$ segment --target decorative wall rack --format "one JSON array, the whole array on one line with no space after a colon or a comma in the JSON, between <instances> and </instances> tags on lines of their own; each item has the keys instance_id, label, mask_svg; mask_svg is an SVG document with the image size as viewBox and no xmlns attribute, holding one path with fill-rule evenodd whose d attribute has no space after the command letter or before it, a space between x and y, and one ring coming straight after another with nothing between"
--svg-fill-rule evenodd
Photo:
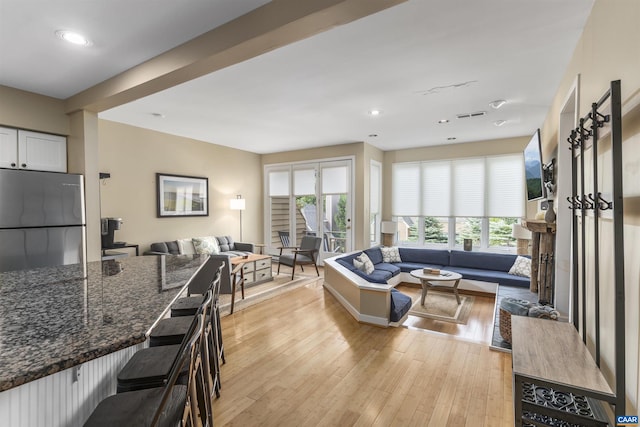
<instances>
[{"instance_id":1,"label":"decorative wall rack","mask_svg":"<svg viewBox=\"0 0 640 427\"><path fill-rule=\"evenodd\" d=\"M604 292L613 292L614 300L615 361L613 365L615 378L615 400L608 402L614 405L616 415L625 415L625 333L624 270L623 206L622 145L621 81L611 81L610 88L598 101L593 103L590 112L579 120L579 126L573 130L567 140L572 154L572 197L567 197L568 207L574 211L572 223L572 293L573 323L586 344L592 321L594 336L588 340L593 342L594 358L598 367L601 362L601 280L607 287ZM601 254L601 225L606 217L607 230L612 230L613 253ZM601 278L601 259L613 263L611 271L614 277ZM603 136L608 136L610 155L603 155L600 144ZM585 155L590 149L591 165L586 164ZM600 169L612 172L610 176L603 176ZM607 188L599 188L603 182L607 183ZM593 269L588 272L588 265Z\"/></svg>"}]
</instances>

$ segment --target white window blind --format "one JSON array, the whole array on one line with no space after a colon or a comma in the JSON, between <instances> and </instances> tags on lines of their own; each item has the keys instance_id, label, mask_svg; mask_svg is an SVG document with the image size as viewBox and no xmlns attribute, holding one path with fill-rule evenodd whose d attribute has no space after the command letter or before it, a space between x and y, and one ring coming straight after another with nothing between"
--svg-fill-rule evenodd
<instances>
[{"instance_id":1,"label":"white window blind","mask_svg":"<svg viewBox=\"0 0 640 427\"><path fill-rule=\"evenodd\" d=\"M397 163L392 165L392 216L417 216L421 214L421 196L420 163Z\"/></svg>"},{"instance_id":2,"label":"white window blind","mask_svg":"<svg viewBox=\"0 0 640 427\"><path fill-rule=\"evenodd\" d=\"M371 163L370 166L370 214L376 214L380 213L380 208L381 176L380 165L376 163Z\"/></svg>"},{"instance_id":3,"label":"white window blind","mask_svg":"<svg viewBox=\"0 0 640 427\"><path fill-rule=\"evenodd\" d=\"M269 196L273 197L276 196L289 196L289 171L271 171L268 176L269 178Z\"/></svg>"},{"instance_id":4,"label":"white window blind","mask_svg":"<svg viewBox=\"0 0 640 427\"><path fill-rule=\"evenodd\" d=\"M487 212L487 217L522 217L524 212L524 195L523 191L524 185L522 161L522 156L519 154L504 156L487 158L487 191L488 195Z\"/></svg>"},{"instance_id":5,"label":"white window blind","mask_svg":"<svg viewBox=\"0 0 640 427\"><path fill-rule=\"evenodd\" d=\"M522 217L524 212L524 188L522 155L516 154L501 156L426 162L396 163L392 165L392 216L477 217Z\"/></svg>"},{"instance_id":6,"label":"white window blind","mask_svg":"<svg viewBox=\"0 0 640 427\"><path fill-rule=\"evenodd\" d=\"M294 170L294 195L314 195L316 192L316 176L315 169L305 169L303 170Z\"/></svg>"},{"instance_id":7,"label":"white window blind","mask_svg":"<svg viewBox=\"0 0 640 427\"><path fill-rule=\"evenodd\" d=\"M348 181L347 174L348 170L346 166L340 166L336 167L322 167L322 190L323 194L342 194L347 193Z\"/></svg>"},{"instance_id":8,"label":"white window blind","mask_svg":"<svg viewBox=\"0 0 640 427\"><path fill-rule=\"evenodd\" d=\"M451 215L451 196L452 192L451 183L451 161L443 161L441 162L431 162L422 164L422 196L423 200L422 207L422 215L427 216L446 217Z\"/></svg>"},{"instance_id":9,"label":"white window blind","mask_svg":"<svg viewBox=\"0 0 640 427\"><path fill-rule=\"evenodd\" d=\"M475 159L465 159L452 161L452 171L453 191L452 216L461 217L480 217L484 216L485 210L485 198L484 185L485 177L484 158L477 158Z\"/></svg>"}]
</instances>

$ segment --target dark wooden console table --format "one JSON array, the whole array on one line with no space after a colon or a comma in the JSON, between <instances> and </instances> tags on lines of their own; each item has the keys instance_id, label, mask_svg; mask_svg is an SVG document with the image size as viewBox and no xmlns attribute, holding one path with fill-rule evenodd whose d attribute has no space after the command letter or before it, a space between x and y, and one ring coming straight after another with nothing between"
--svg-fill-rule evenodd
<instances>
[{"instance_id":1,"label":"dark wooden console table","mask_svg":"<svg viewBox=\"0 0 640 427\"><path fill-rule=\"evenodd\" d=\"M568 323L522 316L511 316L514 409L515 427L521 427L523 423L537 425L557 425L545 423L543 419L551 418L585 426L610 426L600 402L615 403L616 397L573 325Z\"/></svg>"}]
</instances>

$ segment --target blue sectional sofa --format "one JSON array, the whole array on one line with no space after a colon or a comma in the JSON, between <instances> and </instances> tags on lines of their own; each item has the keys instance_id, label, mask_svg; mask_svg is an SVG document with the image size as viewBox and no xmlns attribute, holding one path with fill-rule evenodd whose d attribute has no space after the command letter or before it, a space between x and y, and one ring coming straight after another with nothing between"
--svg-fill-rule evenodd
<instances>
[{"instance_id":1,"label":"blue sectional sofa","mask_svg":"<svg viewBox=\"0 0 640 427\"><path fill-rule=\"evenodd\" d=\"M369 281L375 283L385 283L402 272L409 273L413 270L427 267L443 269L460 273L464 279L488 282L509 286L529 287L530 279L526 277L516 276L508 273L518 255L477 252L455 251L399 247L401 262L391 263L384 263L382 252L378 246L364 251L374 264L374 272L368 275L354 267L353 260L362 252L356 252L336 259L337 262L349 270Z\"/></svg>"},{"instance_id":2,"label":"blue sectional sofa","mask_svg":"<svg viewBox=\"0 0 640 427\"><path fill-rule=\"evenodd\" d=\"M385 326L397 326L407 314L401 310L408 311L411 305L401 304L396 300L401 298L393 288L401 282L418 283L420 281L409 274L413 270L427 267L443 269L459 273L463 276L458 288L487 293L495 293L498 285L505 286L529 287L530 278L508 274L518 255L465 251L402 247L398 248L401 261L391 262L384 262L380 246L335 257L325 260L325 286L347 309L359 321ZM375 266L373 272L366 274L355 267L352 261L364 251Z\"/></svg>"}]
</instances>

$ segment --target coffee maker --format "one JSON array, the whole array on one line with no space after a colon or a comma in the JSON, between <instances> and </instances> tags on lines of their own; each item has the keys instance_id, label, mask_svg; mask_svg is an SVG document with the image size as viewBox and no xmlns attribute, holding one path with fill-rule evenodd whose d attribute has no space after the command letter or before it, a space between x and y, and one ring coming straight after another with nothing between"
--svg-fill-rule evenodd
<instances>
[{"instance_id":1,"label":"coffee maker","mask_svg":"<svg viewBox=\"0 0 640 427\"><path fill-rule=\"evenodd\" d=\"M123 222L121 218L101 218L101 240L103 249L110 249L120 247L122 247L127 244L124 242L114 242L114 231L119 230L121 225Z\"/></svg>"}]
</instances>

